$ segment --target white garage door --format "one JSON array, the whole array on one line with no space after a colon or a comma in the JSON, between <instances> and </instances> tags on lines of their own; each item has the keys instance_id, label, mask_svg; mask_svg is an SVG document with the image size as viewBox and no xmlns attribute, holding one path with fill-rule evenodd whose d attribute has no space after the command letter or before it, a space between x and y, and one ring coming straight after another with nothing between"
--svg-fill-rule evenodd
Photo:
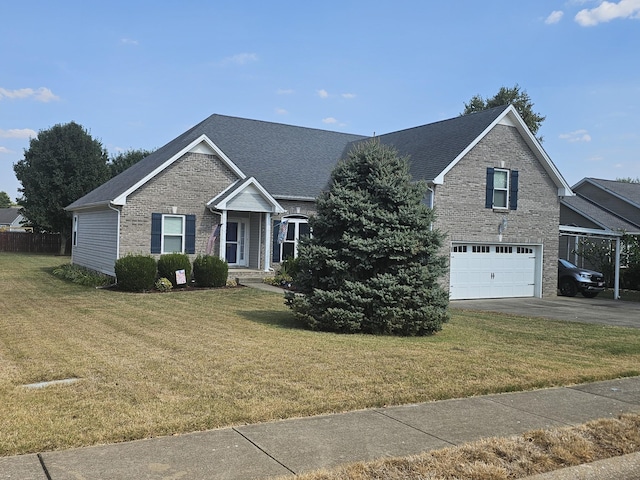
<instances>
[{"instance_id":1,"label":"white garage door","mask_svg":"<svg viewBox=\"0 0 640 480\"><path fill-rule=\"evenodd\" d=\"M531 297L535 295L536 273L536 254L539 249L535 246L527 245L521 245L453 244L451 249L450 264L450 299L457 299L498 298L509 297Z\"/></svg>"}]
</instances>

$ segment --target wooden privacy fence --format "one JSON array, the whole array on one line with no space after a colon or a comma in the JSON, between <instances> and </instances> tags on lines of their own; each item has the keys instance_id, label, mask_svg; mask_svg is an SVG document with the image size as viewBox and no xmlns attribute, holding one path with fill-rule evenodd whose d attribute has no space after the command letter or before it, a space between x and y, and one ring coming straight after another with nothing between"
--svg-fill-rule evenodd
<instances>
[{"instance_id":1,"label":"wooden privacy fence","mask_svg":"<svg viewBox=\"0 0 640 480\"><path fill-rule=\"evenodd\" d=\"M41 253L59 253L61 238L60 234L36 233L10 232L0 232L0 252L18 252Z\"/></svg>"}]
</instances>

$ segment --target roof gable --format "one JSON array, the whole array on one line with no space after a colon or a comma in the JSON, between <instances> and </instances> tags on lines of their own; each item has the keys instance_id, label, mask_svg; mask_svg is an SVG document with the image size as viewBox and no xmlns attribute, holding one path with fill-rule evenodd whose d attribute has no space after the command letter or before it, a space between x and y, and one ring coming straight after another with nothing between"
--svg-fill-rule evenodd
<instances>
[{"instance_id":1,"label":"roof gable","mask_svg":"<svg viewBox=\"0 0 640 480\"><path fill-rule=\"evenodd\" d=\"M18 226L24 218L20 213L21 207L8 207L6 208L0 208L0 225L11 226Z\"/></svg>"},{"instance_id":2,"label":"roof gable","mask_svg":"<svg viewBox=\"0 0 640 480\"><path fill-rule=\"evenodd\" d=\"M259 183L255 178L251 177L241 182L239 180L223 192L208 202L206 206L219 210L236 210L256 212L261 212L282 213L285 211L279 204Z\"/></svg>"}]
</instances>

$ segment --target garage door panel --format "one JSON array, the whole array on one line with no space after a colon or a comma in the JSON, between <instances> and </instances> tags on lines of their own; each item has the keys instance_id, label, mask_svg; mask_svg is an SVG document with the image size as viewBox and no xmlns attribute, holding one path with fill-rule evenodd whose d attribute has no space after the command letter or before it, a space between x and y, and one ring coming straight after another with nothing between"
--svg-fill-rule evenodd
<instances>
[{"instance_id":1,"label":"garage door panel","mask_svg":"<svg viewBox=\"0 0 640 480\"><path fill-rule=\"evenodd\" d=\"M531 297L535 295L536 248L529 246L484 245L478 246L470 244L455 244L450 257L450 299L457 299L520 297Z\"/></svg>"}]
</instances>

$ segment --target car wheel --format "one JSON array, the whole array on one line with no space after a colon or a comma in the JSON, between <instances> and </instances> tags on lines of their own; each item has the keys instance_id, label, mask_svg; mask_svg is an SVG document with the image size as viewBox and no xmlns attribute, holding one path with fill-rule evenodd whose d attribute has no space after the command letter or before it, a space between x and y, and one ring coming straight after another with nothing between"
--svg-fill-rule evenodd
<instances>
[{"instance_id":1,"label":"car wheel","mask_svg":"<svg viewBox=\"0 0 640 480\"><path fill-rule=\"evenodd\" d=\"M576 283L572 279L568 278L563 278L560 283L560 291L561 295L571 297L575 297L578 291Z\"/></svg>"},{"instance_id":2,"label":"car wheel","mask_svg":"<svg viewBox=\"0 0 640 480\"><path fill-rule=\"evenodd\" d=\"M593 298L597 296L599 292L585 291L583 291L582 294L584 297L589 298Z\"/></svg>"}]
</instances>

